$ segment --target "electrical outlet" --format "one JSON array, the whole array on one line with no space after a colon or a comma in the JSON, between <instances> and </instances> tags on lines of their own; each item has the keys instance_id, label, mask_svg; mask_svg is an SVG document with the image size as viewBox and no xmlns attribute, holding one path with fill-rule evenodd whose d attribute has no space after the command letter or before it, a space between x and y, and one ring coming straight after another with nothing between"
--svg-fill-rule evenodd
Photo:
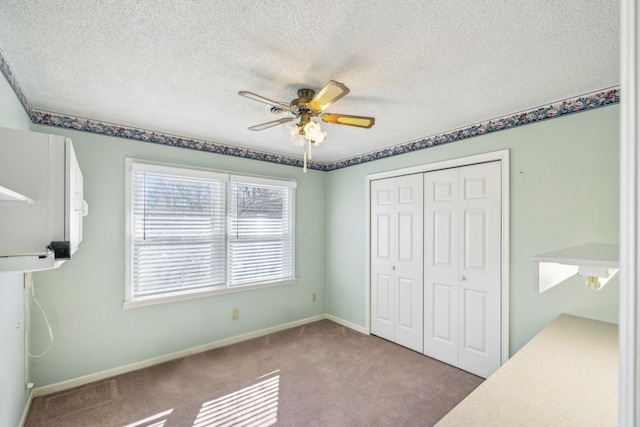
<instances>
[{"instance_id":1,"label":"electrical outlet","mask_svg":"<svg viewBox=\"0 0 640 427\"><path fill-rule=\"evenodd\" d=\"M313 293L312 296L312 302L316 302L317 298L316 293Z\"/></svg>"},{"instance_id":2,"label":"electrical outlet","mask_svg":"<svg viewBox=\"0 0 640 427\"><path fill-rule=\"evenodd\" d=\"M239 317L240 313L239 308L234 308L232 311L232 320L239 320Z\"/></svg>"}]
</instances>

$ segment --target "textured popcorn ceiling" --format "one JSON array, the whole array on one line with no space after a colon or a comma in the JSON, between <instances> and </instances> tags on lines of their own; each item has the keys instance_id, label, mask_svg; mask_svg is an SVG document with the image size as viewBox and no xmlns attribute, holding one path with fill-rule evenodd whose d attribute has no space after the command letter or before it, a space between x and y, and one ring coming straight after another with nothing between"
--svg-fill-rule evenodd
<instances>
[{"instance_id":1,"label":"textured popcorn ceiling","mask_svg":"<svg viewBox=\"0 0 640 427\"><path fill-rule=\"evenodd\" d=\"M460 127L618 85L619 81L619 5L617 0L487 1L453 0L395 1L384 0L266 1L125 1L1 0L0 5L0 48L33 108L63 114L296 157L300 157L302 149L289 143L281 126L253 133L247 127L279 118L257 102L236 95L239 90L247 90L275 100L290 102L302 86L318 90L330 79L343 82L352 92L329 108L328 112L374 116L377 124L370 130L323 123L329 137L314 153L314 160L325 162L335 161Z\"/></svg>"}]
</instances>

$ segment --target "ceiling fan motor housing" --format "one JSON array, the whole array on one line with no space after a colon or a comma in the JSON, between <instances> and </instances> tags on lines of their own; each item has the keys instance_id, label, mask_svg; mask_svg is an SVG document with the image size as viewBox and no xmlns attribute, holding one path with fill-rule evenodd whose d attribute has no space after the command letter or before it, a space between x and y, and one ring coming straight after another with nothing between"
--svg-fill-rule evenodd
<instances>
[{"instance_id":1,"label":"ceiling fan motor housing","mask_svg":"<svg viewBox=\"0 0 640 427\"><path fill-rule=\"evenodd\" d=\"M308 104L309 104L316 94L314 90L306 88L298 90L297 95L298 93L298 98L291 101L291 107L297 109L302 112L311 110Z\"/></svg>"}]
</instances>

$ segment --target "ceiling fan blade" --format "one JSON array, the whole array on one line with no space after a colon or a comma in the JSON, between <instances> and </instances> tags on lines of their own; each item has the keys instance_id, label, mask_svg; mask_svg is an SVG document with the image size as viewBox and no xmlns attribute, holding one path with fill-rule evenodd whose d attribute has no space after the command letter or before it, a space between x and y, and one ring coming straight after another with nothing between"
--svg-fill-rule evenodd
<instances>
[{"instance_id":1,"label":"ceiling fan blade","mask_svg":"<svg viewBox=\"0 0 640 427\"><path fill-rule=\"evenodd\" d=\"M366 128L371 128L375 123L375 118L371 117L358 116L339 114L325 113L320 116L321 120L327 123L345 125Z\"/></svg>"},{"instance_id":2,"label":"ceiling fan blade","mask_svg":"<svg viewBox=\"0 0 640 427\"><path fill-rule=\"evenodd\" d=\"M285 118L280 119L273 121L272 121L258 125L253 126L248 128L250 130L255 131L259 131L272 127L289 122L295 119L293 118L295 117L287 117Z\"/></svg>"},{"instance_id":3,"label":"ceiling fan blade","mask_svg":"<svg viewBox=\"0 0 640 427\"><path fill-rule=\"evenodd\" d=\"M322 111L338 100L347 95L350 91L344 84L331 80L321 89L309 103L309 105L313 110Z\"/></svg>"},{"instance_id":4,"label":"ceiling fan blade","mask_svg":"<svg viewBox=\"0 0 640 427\"><path fill-rule=\"evenodd\" d=\"M274 106L295 113L295 110L292 109L290 105L282 102L275 101L253 93L246 91L240 91L237 93L241 96L269 105Z\"/></svg>"}]
</instances>

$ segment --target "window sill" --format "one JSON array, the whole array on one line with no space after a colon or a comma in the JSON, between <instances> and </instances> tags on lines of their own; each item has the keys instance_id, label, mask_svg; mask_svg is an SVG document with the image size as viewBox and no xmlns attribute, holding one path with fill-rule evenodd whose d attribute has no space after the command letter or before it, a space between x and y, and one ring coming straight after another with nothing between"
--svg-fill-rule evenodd
<instances>
[{"instance_id":1,"label":"window sill","mask_svg":"<svg viewBox=\"0 0 640 427\"><path fill-rule=\"evenodd\" d=\"M198 291L187 293L174 294L163 296L150 297L141 299L124 301L123 306L124 310L179 301L195 299L230 293L234 293L267 288L295 284L297 280L296 278L280 281L270 282L259 284L253 284Z\"/></svg>"}]
</instances>

